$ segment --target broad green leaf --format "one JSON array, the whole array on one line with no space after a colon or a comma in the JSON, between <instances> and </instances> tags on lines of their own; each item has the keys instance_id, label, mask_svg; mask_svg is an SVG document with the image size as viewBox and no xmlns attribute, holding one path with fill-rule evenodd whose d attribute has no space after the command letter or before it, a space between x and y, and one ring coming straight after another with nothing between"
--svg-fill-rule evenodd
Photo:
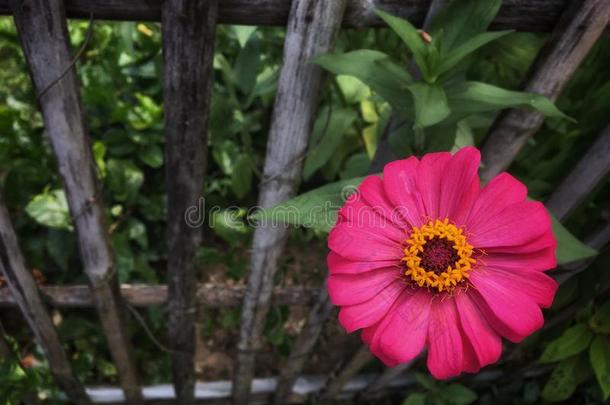
<instances>
[{"instance_id":1,"label":"broad green leaf","mask_svg":"<svg viewBox=\"0 0 610 405\"><path fill-rule=\"evenodd\" d=\"M345 100L349 104L353 104L358 103L366 99L370 94L370 89L362 81L358 79L353 76L345 75L337 75L336 80Z\"/></svg>"},{"instance_id":2,"label":"broad green leaf","mask_svg":"<svg viewBox=\"0 0 610 405\"><path fill-rule=\"evenodd\" d=\"M545 349L540 359L540 363L547 363L562 360L577 354L587 349L593 337L592 332L586 324L581 323L566 329L561 336L550 343Z\"/></svg>"},{"instance_id":3,"label":"broad green leaf","mask_svg":"<svg viewBox=\"0 0 610 405\"><path fill-rule=\"evenodd\" d=\"M466 405L472 403L476 401L478 397L476 393L463 385L454 383L455 384L450 384L440 389L439 392L440 397L446 401L451 404L460 405Z\"/></svg>"},{"instance_id":4,"label":"broad green leaf","mask_svg":"<svg viewBox=\"0 0 610 405\"><path fill-rule=\"evenodd\" d=\"M415 107L415 126L424 127L432 126L446 118L451 112L447 104L447 98L445 93L441 86L437 84L429 84L422 82L417 82L407 87L413 96Z\"/></svg>"},{"instance_id":5,"label":"broad green leaf","mask_svg":"<svg viewBox=\"0 0 610 405\"><path fill-rule=\"evenodd\" d=\"M345 133L353 123L357 117L355 112L351 109L344 108L330 111L327 107L326 109L322 109L314 125L313 133L311 138L314 143L310 145L304 166L303 173L303 178L308 179L332 157L335 151L343 139Z\"/></svg>"},{"instance_id":6,"label":"broad green leaf","mask_svg":"<svg viewBox=\"0 0 610 405\"><path fill-rule=\"evenodd\" d=\"M257 30L256 26L234 25L231 27L235 34L239 43L242 48L246 45L252 34Z\"/></svg>"},{"instance_id":7,"label":"broad green leaf","mask_svg":"<svg viewBox=\"0 0 610 405\"><path fill-rule=\"evenodd\" d=\"M261 61L260 41L256 37L252 37L241 50L236 60L233 70L233 76L235 79L235 83L240 90L245 94L250 94L256 83Z\"/></svg>"},{"instance_id":8,"label":"broad green leaf","mask_svg":"<svg viewBox=\"0 0 610 405\"><path fill-rule=\"evenodd\" d=\"M590 373L587 359L583 356L574 356L560 362L555 368L551 374L542 392L542 398L551 402L556 402L565 400L572 396L579 384L587 378Z\"/></svg>"},{"instance_id":9,"label":"broad green leaf","mask_svg":"<svg viewBox=\"0 0 610 405\"><path fill-rule=\"evenodd\" d=\"M67 201L63 190L52 190L35 196L27 205L25 209L28 215L40 224L50 228L54 228L68 230L72 230L72 226Z\"/></svg>"},{"instance_id":10,"label":"broad green leaf","mask_svg":"<svg viewBox=\"0 0 610 405\"><path fill-rule=\"evenodd\" d=\"M154 144L150 144L138 150L138 156L142 162L149 166L153 168L160 168L163 164L164 159L163 155L163 151L158 145Z\"/></svg>"},{"instance_id":11,"label":"broad green leaf","mask_svg":"<svg viewBox=\"0 0 610 405\"><path fill-rule=\"evenodd\" d=\"M411 393L402 403L402 405L426 405L426 395L423 393Z\"/></svg>"},{"instance_id":12,"label":"broad green leaf","mask_svg":"<svg viewBox=\"0 0 610 405\"><path fill-rule=\"evenodd\" d=\"M244 222L246 211L243 209L228 209L220 211L214 210L210 213L209 226L215 233L231 245L235 245L243 243L245 237L249 234L251 230Z\"/></svg>"},{"instance_id":13,"label":"broad green leaf","mask_svg":"<svg viewBox=\"0 0 610 405\"><path fill-rule=\"evenodd\" d=\"M233 167L231 175L231 186L235 195L240 199L246 196L250 190L252 181L252 167L249 156L241 154L237 159Z\"/></svg>"},{"instance_id":14,"label":"broad green leaf","mask_svg":"<svg viewBox=\"0 0 610 405\"><path fill-rule=\"evenodd\" d=\"M357 153L351 156L346 161L340 175L341 179L348 179L356 177L364 176L367 172L370 165L371 161L367 154L368 153Z\"/></svg>"},{"instance_id":15,"label":"broad green leaf","mask_svg":"<svg viewBox=\"0 0 610 405\"><path fill-rule=\"evenodd\" d=\"M461 118L468 115L480 112L497 110L515 107L528 107L536 110L547 116L570 119L570 118L560 111L547 97L537 94L507 90L496 86L480 82L471 81L452 88L446 89L450 107L455 113L456 117Z\"/></svg>"},{"instance_id":16,"label":"broad green leaf","mask_svg":"<svg viewBox=\"0 0 610 405\"><path fill-rule=\"evenodd\" d=\"M107 163L107 174L106 181L116 200L121 201L130 201L134 200L138 193L138 192L144 181L144 175L141 169L136 166L133 162L127 160L111 159Z\"/></svg>"},{"instance_id":17,"label":"broad green leaf","mask_svg":"<svg viewBox=\"0 0 610 405\"><path fill-rule=\"evenodd\" d=\"M391 104L396 111L407 117L412 116L413 105L410 99L405 96L407 86L412 79L406 70L392 62L388 55L377 51L364 49L341 54L329 54L318 56L313 61L334 74L354 76L368 86L381 97Z\"/></svg>"},{"instance_id":18,"label":"broad green leaf","mask_svg":"<svg viewBox=\"0 0 610 405\"><path fill-rule=\"evenodd\" d=\"M433 73L438 76L446 72L455 66L467 56L483 46L512 32L513 31L507 30L508 31L488 32L479 34L457 47L449 51L447 55L443 57L438 67Z\"/></svg>"},{"instance_id":19,"label":"broad green leaf","mask_svg":"<svg viewBox=\"0 0 610 405\"><path fill-rule=\"evenodd\" d=\"M379 10L375 10L376 14L387 23L394 32L398 35L411 51L416 62L421 71L424 78L428 79L430 78L428 62L429 45L424 42L420 35L420 33L411 23L404 19L400 18Z\"/></svg>"},{"instance_id":20,"label":"broad green leaf","mask_svg":"<svg viewBox=\"0 0 610 405\"><path fill-rule=\"evenodd\" d=\"M553 231L555 237L557 241L556 255L558 264L563 264L578 261L599 254L596 250L582 243L575 237L555 218L551 215Z\"/></svg>"},{"instance_id":21,"label":"broad green leaf","mask_svg":"<svg viewBox=\"0 0 610 405\"><path fill-rule=\"evenodd\" d=\"M599 385L603 392L604 400L607 400L610 396L610 338L598 334L595 338L590 348L590 362Z\"/></svg>"},{"instance_id":22,"label":"broad green leaf","mask_svg":"<svg viewBox=\"0 0 610 405\"><path fill-rule=\"evenodd\" d=\"M597 333L610 334L610 299L603 304L597 308L590 320L589 323L592 329Z\"/></svg>"},{"instance_id":23,"label":"broad green leaf","mask_svg":"<svg viewBox=\"0 0 610 405\"><path fill-rule=\"evenodd\" d=\"M487 30L489 25L496 15L501 5L502 0L454 0L437 13L430 26L429 31L433 38L442 34L441 50L445 53L444 51L457 48L474 36Z\"/></svg>"},{"instance_id":24,"label":"broad green leaf","mask_svg":"<svg viewBox=\"0 0 610 405\"><path fill-rule=\"evenodd\" d=\"M271 226L286 224L308 227L320 232L329 232L336 222L337 212L351 192L355 191L364 178L361 177L328 184L319 188L312 190L271 208L261 210L251 216L250 219L259 223L271 224Z\"/></svg>"}]
</instances>

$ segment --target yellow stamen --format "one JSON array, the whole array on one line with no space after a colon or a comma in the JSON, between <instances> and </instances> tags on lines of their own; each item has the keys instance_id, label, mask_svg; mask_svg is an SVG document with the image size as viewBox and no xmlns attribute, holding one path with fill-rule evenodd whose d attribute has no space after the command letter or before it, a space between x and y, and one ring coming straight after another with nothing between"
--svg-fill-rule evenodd
<instances>
[{"instance_id":1,"label":"yellow stamen","mask_svg":"<svg viewBox=\"0 0 610 405\"><path fill-rule=\"evenodd\" d=\"M446 219L431 221L419 227L414 227L406 243L402 260L406 266L405 274L418 286L437 290L438 292L451 291L460 283L466 281L469 277L469 272L477 261L473 257L473 246L468 243L462 229L452 224ZM449 264L444 271L430 271L421 266L426 244L433 239L443 240L454 249L457 259L454 263Z\"/></svg>"}]
</instances>

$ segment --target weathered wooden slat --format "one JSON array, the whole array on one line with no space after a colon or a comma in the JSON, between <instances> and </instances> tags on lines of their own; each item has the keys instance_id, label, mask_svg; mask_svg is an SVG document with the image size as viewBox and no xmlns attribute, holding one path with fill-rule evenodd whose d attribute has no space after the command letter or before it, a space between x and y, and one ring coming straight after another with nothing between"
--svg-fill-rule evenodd
<instances>
[{"instance_id":1,"label":"weathered wooden slat","mask_svg":"<svg viewBox=\"0 0 610 405\"><path fill-rule=\"evenodd\" d=\"M194 259L201 242L201 227L188 222L186 217L190 207L199 207L198 201L202 198L207 144L207 124L213 72L212 68L218 1L214 0L197 1L181 0L166 0L162 9L163 50L164 62L164 104L166 133L165 166L168 200L167 242L168 248L167 268L168 280L168 335L171 349L173 379L179 403L187 405L193 403L195 377L194 364L195 340L195 322L197 314L196 292L197 278Z\"/></svg>"},{"instance_id":2,"label":"weathered wooden slat","mask_svg":"<svg viewBox=\"0 0 610 405\"><path fill-rule=\"evenodd\" d=\"M315 304L310 311L307 322L304 326L295 343L289 357L281 368L281 373L279 377L278 384L274 397L274 403L278 405L287 404L292 393L292 389L297 378L302 371L304 365L315 345L326 320L333 311L333 307L324 284L320 290Z\"/></svg>"},{"instance_id":3,"label":"weathered wooden slat","mask_svg":"<svg viewBox=\"0 0 610 405\"><path fill-rule=\"evenodd\" d=\"M198 284L197 289L197 304L205 308L227 308L239 306L245 295L246 287L241 285L210 284ZM94 306L94 301L90 293L89 287L85 285L57 286L40 286L41 294L46 304L59 308L85 308ZM167 285L160 284L156 285L144 284L126 284L121 286L120 292L126 302L135 307L144 307L165 305L167 303L168 291ZM272 303L278 305L293 305L308 306L313 304L318 294L318 287L293 286L291 287L277 287L273 290ZM16 302L10 290L6 288L0 288L0 307L15 306Z\"/></svg>"},{"instance_id":4,"label":"weathered wooden slat","mask_svg":"<svg viewBox=\"0 0 610 405\"><path fill-rule=\"evenodd\" d=\"M108 344L116 366L121 385L130 403L141 403L141 396L132 348L125 324L125 317L119 293L116 273L104 218L105 211L99 197L97 180L87 131L85 125L75 70L69 67L73 64L69 44L63 0L10 0L10 5L34 85L37 91L47 134L56 157L78 239L82 261L91 286L91 293L96 304Z\"/></svg>"},{"instance_id":5,"label":"weathered wooden slat","mask_svg":"<svg viewBox=\"0 0 610 405\"><path fill-rule=\"evenodd\" d=\"M515 29L520 31L547 32L551 31L562 10L571 0L504 0L499 13L492 25L492 29ZM90 11L98 19L144 21L160 21L162 0L65 0L68 16L74 18L88 18ZM219 6L219 22L225 24L268 25L285 26L290 8L290 0L222 0ZM423 22L430 0L349 0L343 25L350 27L384 26L372 10L377 7L408 19L419 27ZM8 0L0 0L0 14L9 14Z\"/></svg>"},{"instance_id":6,"label":"weathered wooden slat","mask_svg":"<svg viewBox=\"0 0 610 405\"><path fill-rule=\"evenodd\" d=\"M610 170L610 126L608 126L602 132L587 152L579 161L569 174L552 194L546 203L547 208L560 220L568 216L591 192Z\"/></svg>"},{"instance_id":7,"label":"weathered wooden slat","mask_svg":"<svg viewBox=\"0 0 610 405\"><path fill-rule=\"evenodd\" d=\"M522 86L524 91L541 94L555 101L577 68L606 27L610 19L610 2L606 0L586 0L572 2L562 15L547 42L536 58ZM482 149L482 165L481 176L484 181L488 181L503 170L507 169L530 137L536 133L544 121L544 117L541 113L525 109L512 109L500 115L492 127Z\"/></svg>"},{"instance_id":8,"label":"weathered wooden slat","mask_svg":"<svg viewBox=\"0 0 610 405\"><path fill-rule=\"evenodd\" d=\"M27 269L7 210L2 196L0 194L0 271L4 276L15 300L19 307L23 316L34 334L48 361L50 370L58 385L74 403L89 403L86 392L74 373L55 327L41 297L32 273Z\"/></svg>"},{"instance_id":9,"label":"weathered wooden slat","mask_svg":"<svg viewBox=\"0 0 610 405\"><path fill-rule=\"evenodd\" d=\"M397 378L408 370L411 366L413 361L401 364L394 367L388 367L362 391L359 395L360 398L365 399L370 399L380 395L388 385Z\"/></svg>"},{"instance_id":10,"label":"weathered wooden slat","mask_svg":"<svg viewBox=\"0 0 610 405\"><path fill-rule=\"evenodd\" d=\"M328 404L339 394L347 383L351 379L369 362L374 358L367 346L361 345L353 356L347 362L343 364L333 373L329 377L323 389L320 393L317 403L322 404Z\"/></svg>"},{"instance_id":11,"label":"weathered wooden slat","mask_svg":"<svg viewBox=\"0 0 610 405\"><path fill-rule=\"evenodd\" d=\"M296 0L292 2L284 46L283 63L279 79L268 143L258 205L267 208L287 200L296 194L300 181L303 161L319 100L323 79L323 70L309 61L312 57L332 50L343 16L346 0L323 2L308 0ZM253 376L256 351L260 350L262 330L269 307L274 278L288 233L288 227L258 227L254 234L247 291L243 307L234 378L234 404L242 404L247 401Z\"/></svg>"}]
</instances>

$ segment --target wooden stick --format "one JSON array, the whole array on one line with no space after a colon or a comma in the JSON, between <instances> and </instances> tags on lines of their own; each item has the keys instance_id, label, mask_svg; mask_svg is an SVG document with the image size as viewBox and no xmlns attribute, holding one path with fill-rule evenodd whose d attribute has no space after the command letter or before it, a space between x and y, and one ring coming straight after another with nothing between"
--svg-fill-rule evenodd
<instances>
[{"instance_id":1,"label":"wooden stick","mask_svg":"<svg viewBox=\"0 0 610 405\"><path fill-rule=\"evenodd\" d=\"M75 376L54 325L41 297L32 273L27 268L22 254L2 196L0 196L0 271L4 276L15 300L20 309L23 316L32 330L48 361L50 370L59 386L74 403L90 403L84 388Z\"/></svg>"},{"instance_id":2,"label":"wooden stick","mask_svg":"<svg viewBox=\"0 0 610 405\"><path fill-rule=\"evenodd\" d=\"M321 392L317 403L324 404L330 403L342 390L348 381L354 377L364 366L374 358L367 346L361 345L354 355L351 357L349 361L342 365L333 373L329 377L324 388Z\"/></svg>"},{"instance_id":3,"label":"wooden stick","mask_svg":"<svg viewBox=\"0 0 610 405\"><path fill-rule=\"evenodd\" d=\"M386 368L383 372L366 387L359 396L363 399L370 399L374 397L379 396L386 387L390 383L409 369L414 361L411 361L406 363L400 364L394 367L390 367Z\"/></svg>"},{"instance_id":4,"label":"wooden stick","mask_svg":"<svg viewBox=\"0 0 610 405\"><path fill-rule=\"evenodd\" d=\"M310 62L312 57L332 50L345 8L346 0L327 2L304 0L293 1L284 46L283 65L280 75L270 131L258 205L267 208L287 200L296 194L300 180L302 168L302 157L306 151L309 136L318 106L323 79L323 70ZM258 227L254 234L247 293L244 301L233 389L233 403L242 404L247 401L254 372L255 353L262 348L261 336L269 307L274 278L288 233L288 227Z\"/></svg>"},{"instance_id":5,"label":"wooden stick","mask_svg":"<svg viewBox=\"0 0 610 405\"><path fill-rule=\"evenodd\" d=\"M125 324L125 317L119 293L116 272L105 223L105 210L101 201L88 135L84 120L75 70L71 69L49 89L49 84L54 82L72 62L63 1L59 0L10 0L10 4L34 84L38 92L46 91L39 101L47 133L55 155L66 192L69 206L78 237L82 261L91 286L91 293L97 308L122 387L129 403L141 403L142 399L131 345Z\"/></svg>"},{"instance_id":6,"label":"wooden stick","mask_svg":"<svg viewBox=\"0 0 610 405\"><path fill-rule=\"evenodd\" d=\"M546 203L547 208L560 220L565 218L587 197L610 170L610 127L608 125L587 152L579 161L570 173L554 191Z\"/></svg>"},{"instance_id":7,"label":"wooden stick","mask_svg":"<svg viewBox=\"0 0 610 405\"><path fill-rule=\"evenodd\" d=\"M555 101L577 68L606 27L610 18L610 2L606 0L586 0L572 2L562 15L547 43L539 53L522 87L524 91L541 94ZM535 111L521 108L510 110L500 116L493 125L482 150L482 163L481 176L483 181L487 182L509 166L530 137L536 133L544 121L544 115Z\"/></svg>"},{"instance_id":8,"label":"wooden stick","mask_svg":"<svg viewBox=\"0 0 610 405\"><path fill-rule=\"evenodd\" d=\"M504 0L499 13L492 24L492 29L515 29L520 31L547 32L551 31L566 3L566 0ZM97 19L143 21L161 21L162 0L66 0L67 15L72 18L87 18L92 12ZM219 5L219 22L223 24L268 25L285 26L287 21L290 8L290 0L222 0ZM349 0L343 25L349 27L384 26L373 12L375 8L383 9L393 14L408 19L417 26L421 26L429 6L430 0ZM7 0L0 0L0 14L10 14Z\"/></svg>"},{"instance_id":9,"label":"wooden stick","mask_svg":"<svg viewBox=\"0 0 610 405\"><path fill-rule=\"evenodd\" d=\"M169 0L164 2L162 13L164 70L164 104L166 133L165 168L168 197L167 241L168 247L167 269L168 279L168 335L171 349L173 379L179 404L194 404L195 371L194 366L195 338L195 322L197 314L196 292L197 280L194 259L201 242L201 225L187 222L191 219L186 216L191 207L199 207L199 201L202 197L207 146L207 124L213 73L212 67L218 2L214 0L199 1L181 0Z\"/></svg>"},{"instance_id":10,"label":"wooden stick","mask_svg":"<svg viewBox=\"0 0 610 405\"><path fill-rule=\"evenodd\" d=\"M239 306L245 295L246 286L240 285L210 284L199 284L197 288L197 303L206 308L229 308ZM55 286L40 286L41 293L46 304L59 308L85 308L94 306L94 302L87 285ZM147 307L164 305L167 303L168 289L167 285L158 284L123 284L120 291L123 298L126 302L135 307ZM309 287L295 286L293 287L276 287L273 292L272 303L276 305L293 305L306 306L313 305L318 293L318 287ZM0 288L0 307L6 307L18 305L9 288Z\"/></svg>"},{"instance_id":11,"label":"wooden stick","mask_svg":"<svg viewBox=\"0 0 610 405\"><path fill-rule=\"evenodd\" d=\"M333 311L333 306L327 292L325 282L318 294L318 298L315 304L310 311L308 319L297 339L290 355L281 369L281 373L279 377L278 384L274 397L274 403L280 405L288 403L292 393L292 389L297 377L302 371L304 365L315 345L326 320Z\"/></svg>"}]
</instances>

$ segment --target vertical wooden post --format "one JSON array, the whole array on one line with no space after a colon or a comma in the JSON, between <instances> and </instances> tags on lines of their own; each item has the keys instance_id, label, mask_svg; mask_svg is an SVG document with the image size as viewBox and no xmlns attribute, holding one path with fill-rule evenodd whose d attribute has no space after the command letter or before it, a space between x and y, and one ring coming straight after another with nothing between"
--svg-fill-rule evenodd
<instances>
[{"instance_id":1,"label":"vertical wooden post","mask_svg":"<svg viewBox=\"0 0 610 405\"><path fill-rule=\"evenodd\" d=\"M575 71L608 24L610 17L610 1L604 0L571 1L562 15L549 39L537 57L522 87L524 91L541 94L555 101ZM519 108L507 111L494 123L482 150L482 163L481 176L483 181L488 181L509 166L530 137L536 133L544 121L544 116L536 111Z\"/></svg>"},{"instance_id":2,"label":"vertical wooden post","mask_svg":"<svg viewBox=\"0 0 610 405\"><path fill-rule=\"evenodd\" d=\"M105 222L105 210L98 192L99 187L85 123L75 71L69 48L69 41L63 0L11 0L10 5L37 93L47 133L55 155L78 238L82 261L90 283L91 293L95 302L125 396L129 403L140 404L142 400L132 348L126 328L124 310L118 287L117 277Z\"/></svg>"},{"instance_id":3,"label":"vertical wooden post","mask_svg":"<svg viewBox=\"0 0 610 405\"><path fill-rule=\"evenodd\" d=\"M322 68L308 62L312 57L331 50L340 27L347 0L336 0L329 2L310 0L293 0L289 17L283 55L284 62L280 75L268 143L258 205L267 208L287 200L295 195L299 185L302 167L302 158L306 150L315 114L318 108L320 92L323 80ZM243 308L233 389L233 403L242 404L247 401L254 372L255 353L262 348L261 336L264 323L269 307L274 277L288 232L286 228L261 227L256 229L253 241L247 290Z\"/></svg>"},{"instance_id":4,"label":"vertical wooden post","mask_svg":"<svg viewBox=\"0 0 610 405\"><path fill-rule=\"evenodd\" d=\"M590 148L569 174L553 192L546 204L547 207L560 221L566 217L579 205L604 177L610 170L610 126L607 126Z\"/></svg>"},{"instance_id":5,"label":"vertical wooden post","mask_svg":"<svg viewBox=\"0 0 610 405\"><path fill-rule=\"evenodd\" d=\"M24 259L22 254L2 196L0 194L0 271L4 276L13 295L25 319L33 332L47 359L52 373L59 386L74 403L83 404L89 403L89 399L83 387L74 374L59 337L45 306L33 276L26 267Z\"/></svg>"},{"instance_id":6,"label":"vertical wooden post","mask_svg":"<svg viewBox=\"0 0 610 405\"><path fill-rule=\"evenodd\" d=\"M168 197L167 241L168 247L167 271L168 275L168 302L169 316L168 333L171 351L173 380L178 402L182 404L194 404L194 386L195 380L194 363L197 277L194 262L195 254L201 242L201 230L198 224L189 224L185 216L189 207L199 207L199 200L202 196L206 161L207 126L211 87L213 82L212 69L217 10L218 5L216 0L191 1L187 0L168 0L163 3L162 14L164 70L164 102L166 137L165 158L165 168Z\"/></svg>"}]
</instances>

